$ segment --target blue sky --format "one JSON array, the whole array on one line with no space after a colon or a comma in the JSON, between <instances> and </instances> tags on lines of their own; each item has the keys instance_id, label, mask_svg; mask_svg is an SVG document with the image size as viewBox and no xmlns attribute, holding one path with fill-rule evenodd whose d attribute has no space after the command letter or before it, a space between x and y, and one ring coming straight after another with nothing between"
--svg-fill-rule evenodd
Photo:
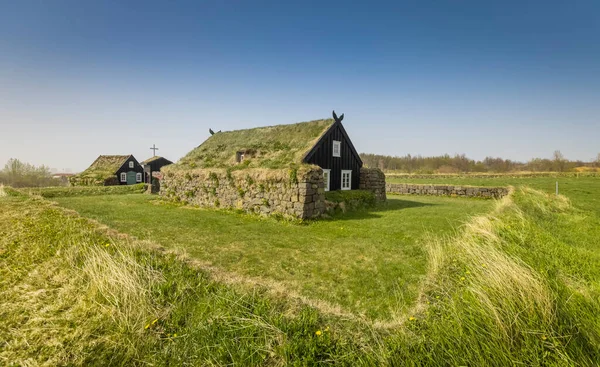
<instances>
[{"instance_id":1,"label":"blue sky","mask_svg":"<svg viewBox=\"0 0 600 367\"><path fill-rule=\"evenodd\" d=\"M140 160L150 157L153 142L161 149L157 153L175 161L208 137L208 129L227 130L296 122L329 117L332 109L345 114L344 124L359 152L399 155L430 155L464 153L477 160L491 155L525 161L533 157L550 157L557 148L569 159L590 160L600 152L600 1L476 1L352 2L218 1L161 2L143 1L0 1L0 165L12 156L35 164L76 171L86 168L99 154L133 154Z\"/></svg>"}]
</instances>

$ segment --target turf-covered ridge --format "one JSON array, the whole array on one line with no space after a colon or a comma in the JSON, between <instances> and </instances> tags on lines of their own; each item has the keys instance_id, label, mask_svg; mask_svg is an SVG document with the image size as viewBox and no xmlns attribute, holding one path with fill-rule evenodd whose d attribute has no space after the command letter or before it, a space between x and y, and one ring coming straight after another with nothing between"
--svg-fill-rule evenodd
<instances>
[{"instance_id":1,"label":"turf-covered ridge","mask_svg":"<svg viewBox=\"0 0 600 367\"><path fill-rule=\"evenodd\" d=\"M202 144L190 152L176 164L169 167L170 170L195 168L225 168L232 167L280 169L302 164L303 159L307 152L315 145L318 140L335 122L331 118L293 124L263 127L241 130L218 132L211 136ZM238 162L238 153L244 153L243 161Z\"/></svg>"}]
</instances>

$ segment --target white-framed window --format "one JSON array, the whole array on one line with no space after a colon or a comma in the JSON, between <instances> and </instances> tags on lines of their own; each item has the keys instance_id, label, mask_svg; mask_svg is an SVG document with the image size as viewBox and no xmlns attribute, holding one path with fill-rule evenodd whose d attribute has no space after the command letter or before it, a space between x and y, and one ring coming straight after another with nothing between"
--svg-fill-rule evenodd
<instances>
[{"instance_id":1,"label":"white-framed window","mask_svg":"<svg viewBox=\"0 0 600 367\"><path fill-rule=\"evenodd\" d=\"M134 163L135 162L131 161L129 163L129 168L134 168Z\"/></svg>"},{"instance_id":2,"label":"white-framed window","mask_svg":"<svg viewBox=\"0 0 600 367\"><path fill-rule=\"evenodd\" d=\"M351 190L351 186L352 170L342 170L341 179L341 189L344 190Z\"/></svg>"},{"instance_id":3,"label":"white-framed window","mask_svg":"<svg viewBox=\"0 0 600 367\"><path fill-rule=\"evenodd\" d=\"M120 174L120 178L121 182L126 182L127 179L126 174L127 173L123 172Z\"/></svg>"},{"instance_id":4,"label":"white-framed window","mask_svg":"<svg viewBox=\"0 0 600 367\"><path fill-rule=\"evenodd\" d=\"M334 139L333 144L333 157L340 157L341 155L341 142L339 141L335 141Z\"/></svg>"},{"instance_id":5,"label":"white-framed window","mask_svg":"<svg viewBox=\"0 0 600 367\"><path fill-rule=\"evenodd\" d=\"M136 173L136 182L141 182L142 180L142 174L140 173Z\"/></svg>"},{"instance_id":6,"label":"white-framed window","mask_svg":"<svg viewBox=\"0 0 600 367\"><path fill-rule=\"evenodd\" d=\"M325 191L329 191L330 189L330 169L323 169L324 188Z\"/></svg>"}]
</instances>

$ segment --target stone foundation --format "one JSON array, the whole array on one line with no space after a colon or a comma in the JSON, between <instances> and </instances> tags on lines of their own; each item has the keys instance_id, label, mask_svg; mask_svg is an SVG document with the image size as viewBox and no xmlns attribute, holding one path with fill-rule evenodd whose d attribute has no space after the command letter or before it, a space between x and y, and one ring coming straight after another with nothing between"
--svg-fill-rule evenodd
<instances>
[{"instance_id":1,"label":"stone foundation","mask_svg":"<svg viewBox=\"0 0 600 367\"><path fill-rule=\"evenodd\" d=\"M500 198L508 194L509 190L507 187L486 187L464 186L428 184L396 184L390 183L385 185L387 193L402 194L447 196L466 197Z\"/></svg>"},{"instance_id":2,"label":"stone foundation","mask_svg":"<svg viewBox=\"0 0 600 367\"><path fill-rule=\"evenodd\" d=\"M386 186L385 175L380 169L374 168L367 168L363 167L360 171L360 181L359 188L362 190L368 190L373 192L377 201L386 201Z\"/></svg>"},{"instance_id":3,"label":"stone foundation","mask_svg":"<svg viewBox=\"0 0 600 367\"><path fill-rule=\"evenodd\" d=\"M310 166L297 169L282 170L250 169L232 171L221 169L177 170L166 167L162 169L163 177L160 183L160 195L166 198L191 204L206 207L233 209L239 209L249 212L267 215L277 214L293 218L306 219L320 217L325 211L323 171L318 167Z\"/></svg>"}]
</instances>

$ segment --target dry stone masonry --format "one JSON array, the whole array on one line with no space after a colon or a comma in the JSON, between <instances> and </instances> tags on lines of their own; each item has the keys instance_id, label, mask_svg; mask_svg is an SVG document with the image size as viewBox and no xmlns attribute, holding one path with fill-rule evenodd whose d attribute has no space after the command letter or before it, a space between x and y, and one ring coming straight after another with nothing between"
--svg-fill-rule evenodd
<instances>
[{"instance_id":1,"label":"dry stone masonry","mask_svg":"<svg viewBox=\"0 0 600 367\"><path fill-rule=\"evenodd\" d=\"M388 193L401 194L427 195L444 196L469 197L496 198L500 198L508 194L509 190L507 187L486 187L464 186L429 184L397 184L389 183L385 186Z\"/></svg>"},{"instance_id":2,"label":"dry stone masonry","mask_svg":"<svg viewBox=\"0 0 600 367\"><path fill-rule=\"evenodd\" d=\"M325 210L324 185L322 169L312 166L286 170L248 169L232 171L223 169L204 169L181 171L171 170L165 167L160 189L160 196L194 205L218 208L237 209L265 215L278 214L287 217L305 219L321 217Z\"/></svg>"},{"instance_id":3,"label":"dry stone masonry","mask_svg":"<svg viewBox=\"0 0 600 367\"><path fill-rule=\"evenodd\" d=\"M367 190L372 191L375 195L377 201L381 202L386 201L386 186L385 175L380 169L374 168L367 168L363 167L360 171L360 183L359 188L362 190Z\"/></svg>"}]
</instances>

